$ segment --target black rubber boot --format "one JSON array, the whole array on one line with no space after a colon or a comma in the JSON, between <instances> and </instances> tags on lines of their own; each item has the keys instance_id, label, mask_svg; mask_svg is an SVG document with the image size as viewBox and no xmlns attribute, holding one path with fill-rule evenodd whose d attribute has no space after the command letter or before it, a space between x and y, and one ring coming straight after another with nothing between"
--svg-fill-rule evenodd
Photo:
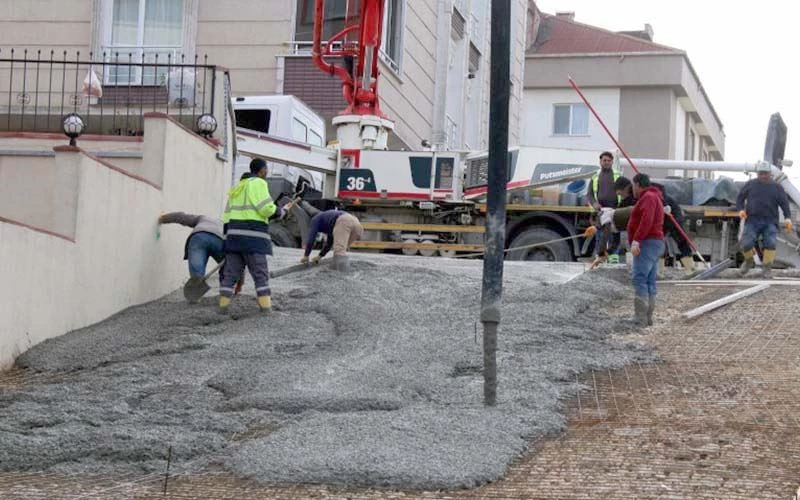
<instances>
[{"instance_id":1,"label":"black rubber boot","mask_svg":"<svg viewBox=\"0 0 800 500\"><path fill-rule=\"evenodd\" d=\"M653 295L649 297L648 306L646 314L647 320L647 325L651 327L654 323L654 312L656 304L656 296Z\"/></svg>"}]
</instances>

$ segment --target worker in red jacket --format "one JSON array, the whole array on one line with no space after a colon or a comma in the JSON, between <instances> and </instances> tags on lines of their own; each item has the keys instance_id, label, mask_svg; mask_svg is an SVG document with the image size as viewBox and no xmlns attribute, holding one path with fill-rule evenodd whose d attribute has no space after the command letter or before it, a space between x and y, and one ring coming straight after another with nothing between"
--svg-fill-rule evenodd
<instances>
[{"instance_id":1,"label":"worker in red jacket","mask_svg":"<svg viewBox=\"0 0 800 500\"><path fill-rule=\"evenodd\" d=\"M633 256L632 277L635 294L633 323L638 326L645 326L653 324L653 314L656 302L656 282L659 259L664 251L664 212L660 190L652 186L649 176L640 173L635 175L632 180L634 194L636 201L627 224L628 243Z\"/></svg>"}]
</instances>

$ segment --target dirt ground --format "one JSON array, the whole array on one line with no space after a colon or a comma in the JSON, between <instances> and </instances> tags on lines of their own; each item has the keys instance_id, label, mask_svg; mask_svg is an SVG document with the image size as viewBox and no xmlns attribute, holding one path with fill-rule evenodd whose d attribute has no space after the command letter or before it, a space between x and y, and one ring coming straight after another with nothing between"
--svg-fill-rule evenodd
<instances>
[{"instance_id":1,"label":"dirt ground","mask_svg":"<svg viewBox=\"0 0 800 500\"><path fill-rule=\"evenodd\" d=\"M231 499L264 498L335 498L339 499L394 498L511 499L548 498L792 498L800 484L800 325L800 286L777 286L687 322L679 316L685 311L747 287L664 284L660 288L662 300L655 325L625 339L655 346L663 361L657 364L628 366L625 370L586 373L581 379L592 389L569 400L569 428L563 435L543 441L510 467L504 479L472 490L444 491L394 491L319 485L289 486L265 486L215 473L167 478L163 474L140 477L95 477L30 474L0 474L0 498L122 498ZM629 314L629 303L612 304L619 317ZM20 375L6 374L0 387L18 383Z\"/></svg>"}]
</instances>

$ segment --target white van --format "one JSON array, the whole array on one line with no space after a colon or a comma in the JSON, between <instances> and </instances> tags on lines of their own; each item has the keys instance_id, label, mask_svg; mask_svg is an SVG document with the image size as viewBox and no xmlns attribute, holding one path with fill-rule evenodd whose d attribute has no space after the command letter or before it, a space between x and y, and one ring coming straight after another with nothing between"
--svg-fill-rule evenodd
<instances>
[{"instance_id":1,"label":"white van","mask_svg":"<svg viewBox=\"0 0 800 500\"><path fill-rule=\"evenodd\" d=\"M325 132L326 128L323 118L306 105L303 101L292 95L269 95L265 96L253 96L233 97L232 102L235 115L237 129L246 129L317 146L322 146L326 144ZM310 183L310 187L321 192L323 174L277 163L268 162L269 177L282 177L295 187L301 177ZM242 173L249 171L250 156L239 155L234 166L233 183L237 182Z\"/></svg>"}]
</instances>

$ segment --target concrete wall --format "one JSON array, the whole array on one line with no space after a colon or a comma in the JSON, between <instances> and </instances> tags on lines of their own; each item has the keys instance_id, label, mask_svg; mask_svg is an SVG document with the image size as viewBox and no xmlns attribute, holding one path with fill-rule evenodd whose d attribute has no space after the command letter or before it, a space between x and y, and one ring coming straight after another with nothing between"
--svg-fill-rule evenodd
<instances>
[{"instance_id":1,"label":"concrete wall","mask_svg":"<svg viewBox=\"0 0 800 500\"><path fill-rule=\"evenodd\" d=\"M288 51L286 44L292 37L295 1L275 1L227 0L223 2L200 1L197 31L197 51L199 55L208 54L209 64L219 64L230 69L234 95L258 95L278 92L280 71L278 55Z\"/></svg>"},{"instance_id":2,"label":"concrete wall","mask_svg":"<svg viewBox=\"0 0 800 500\"><path fill-rule=\"evenodd\" d=\"M659 158L670 159L674 148L674 128L676 100L671 88L654 88L625 88L621 90L620 101L620 121L619 140L628 150L630 156L645 158Z\"/></svg>"},{"instance_id":3,"label":"concrete wall","mask_svg":"<svg viewBox=\"0 0 800 500\"><path fill-rule=\"evenodd\" d=\"M37 49L42 49L49 59L49 50L54 49L59 57L65 49L72 54L79 50L87 55L90 50L92 33L91 26L93 1L85 0L0 0L0 10L3 14L0 18L0 57L8 57L11 48L28 49L30 57L35 58ZM17 51L14 58L21 58L23 54Z\"/></svg>"},{"instance_id":4,"label":"concrete wall","mask_svg":"<svg viewBox=\"0 0 800 500\"><path fill-rule=\"evenodd\" d=\"M127 307L156 299L179 287L186 278L185 264L181 259L187 231L177 227L163 226L157 239L157 218L160 212L178 210L213 215L221 213L231 174L230 163L217 159L218 148L166 118L157 115L146 117L142 162L157 161L160 168L138 168L163 182L159 185L135 176L110 162L102 161L78 149L62 146L56 148L55 156L34 161L24 156L2 156L2 176L12 176L10 191L18 191L28 203L15 207L5 201L0 206L0 252L5 286L0 287L0 368L8 367L16 355L42 341L97 322ZM75 222L71 234L64 220ZM39 207L48 203L53 206L43 212Z\"/></svg>"},{"instance_id":5,"label":"concrete wall","mask_svg":"<svg viewBox=\"0 0 800 500\"><path fill-rule=\"evenodd\" d=\"M565 149L591 150L599 153L604 150L614 150L615 146L593 115L589 119L589 134L585 136L569 136L553 135L554 113L554 104L569 104L582 102L577 94L571 89L526 89L523 101L522 133L521 144L525 146L534 146ZM613 134L618 135L620 128L620 90L615 88L594 88L583 91Z\"/></svg>"}]
</instances>

